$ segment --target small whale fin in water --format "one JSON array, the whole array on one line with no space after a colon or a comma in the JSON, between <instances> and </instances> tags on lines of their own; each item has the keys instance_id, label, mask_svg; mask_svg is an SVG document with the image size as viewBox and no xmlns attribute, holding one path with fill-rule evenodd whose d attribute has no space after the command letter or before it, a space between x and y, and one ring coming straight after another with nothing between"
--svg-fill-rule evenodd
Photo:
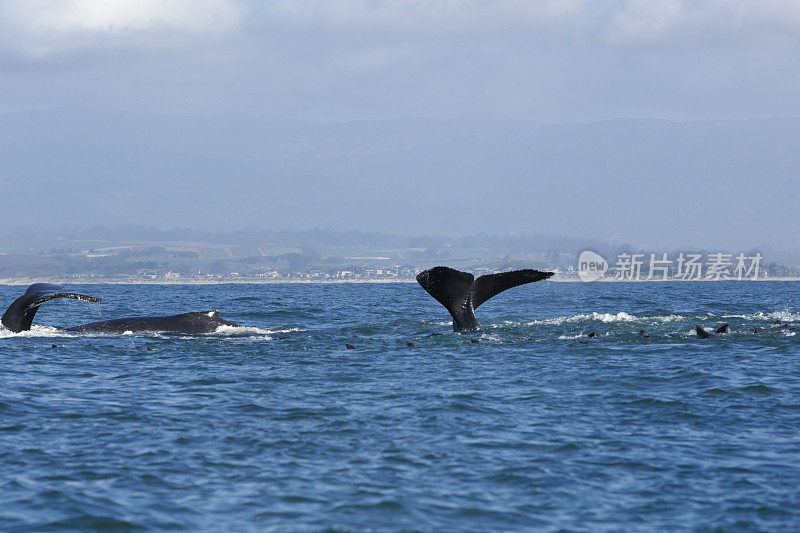
<instances>
[{"instance_id":1,"label":"small whale fin in water","mask_svg":"<svg viewBox=\"0 0 800 533\"><path fill-rule=\"evenodd\" d=\"M37 283L29 286L25 293L14 301L2 316L2 324L15 333L30 330L33 318L42 304L55 299L67 298L96 303L101 302L100 298L67 291L61 286L47 283Z\"/></svg>"},{"instance_id":2,"label":"small whale fin in water","mask_svg":"<svg viewBox=\"0 0 800 533\"><path fill-rule=\"evenodd\" d=\"M649 337L649 334L643 329L639 331L639 335L642 337Z\"/></svg>"},{"instance_id":3,"label":"small whale fin in water","mask_svg":"<svg viewBox=\"0 0 800 533\"><path fill-rule=\"evenodd\" d=\"M730 332L730 328L728 324L724 324L715 331L716 334L726 334Z\"/></svg>"},{"instance_id":4,"label":"small whale fin in water","mask_svg":"<svg viewBox=\"0 0 800 533\"><path fill-rule=\"evenodd\" d=\"M351 344L345 344L345 348L348 350L356 349L355 348L355 346Z\"/></svg>"},{"instance_id":5,"label":"small whale fin in water","mask_svg":"<svg viewBox=\"0 0 800 533\"><path fill-rule=\"evenodd\" d=\"M696 326L696 332L698 336L699 337L704 339L713 338L717 336L716 334L710 333L700 326L698 326L700 325Z\"/></svg>"},{"instance_id":6,"label":"small whale fin in water","mask_svg":"<svg viewBox=\"0 0 800 533\"><path fill-rule=\"evenodd\" d=\"M757 334L761 332L761 329L755 326L753 326L752 329L753 333Z\"/></svg>"},{"instance_id":7,"label":"small whale fin in water","mask_svg":"<svg viewBox=\"0 0 800 533\"><path fill-rule=\"evenodd\" d=\"M597 332L593 332L595 331L592 332L588 334L588 338L602 337L602 334Z\"/></svg>"},{"instance_id":8,"label":"small whale fin in water","mask_svg":"<svg viewBox=\"0 0 800 533\"><path fill-rule=\"evenodd\" d=\"M452 316L454 331L462 331L478 329L479 324L473 311L483 303L499 293L516 286L546 279L550 277L555 273L528 269L502 273L484 275L475 279L472 274L441 266L418 273L416 280L430 295L444 306Z\"/></svg>"}]
</instances>

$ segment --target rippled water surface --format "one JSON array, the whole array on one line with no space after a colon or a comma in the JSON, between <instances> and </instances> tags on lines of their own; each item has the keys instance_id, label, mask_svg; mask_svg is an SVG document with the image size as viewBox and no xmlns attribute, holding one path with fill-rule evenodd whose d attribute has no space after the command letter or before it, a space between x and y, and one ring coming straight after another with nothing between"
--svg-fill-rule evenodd
<instances>
[{"instance_id":1,"label":"rippled water surface","mask_svg":"<svg viewBox=\"0 0 800 533\"><path fill-rule=\"evenodd\" d=\"M800 336L800 284L791 282L649 283L586 284L543 282L503 292L477 310L482 332L454 335L446 311L415 284L147 286L119 285L69 286L104 299L102 304L60 300L42 306L32 331L16 335L0 329L0 529L12 531L153 529L286 531L307 530L649 530L800 531ZM215 309L246 328L231 328L208 335L93 335L61 332L55 328L134 314L167 314ZM692 332L695 323L713 329L730 323L732 333L703 341ZM3 308L25 288L0 286Z\"/></svg>"}]
</instances>

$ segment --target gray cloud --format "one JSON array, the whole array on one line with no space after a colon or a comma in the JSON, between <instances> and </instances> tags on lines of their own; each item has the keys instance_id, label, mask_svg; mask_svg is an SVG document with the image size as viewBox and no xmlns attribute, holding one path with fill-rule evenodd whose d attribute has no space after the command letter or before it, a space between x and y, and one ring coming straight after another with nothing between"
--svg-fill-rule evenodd
<instances>
[{"instance_id":1,"label":"gray cloud","mask_svg":"<svg viewBox=\"0 0 800 533\"><path fill-rule=\"evenodd\" d=\"M84 52L91 52L110 47L110 51L141 50L173 46L176 42L205 35L224 33L238 26L244 11L241 5L231 0L139 0L134 2L123 0L29 0L24 3L4 0L0 4L0 26L3 36L0 40L0 47L7 55L15 55L32 61Z\"/></svg>"},{"instance_id":2,"label":"gray cloud","mask_svg":"<svg viewBox=\"0 0 800 533\"><path fill-rule=\"evenodd\" d=\"M800 4L790 0L709 0L699 1L673 0L628 0L618 9L611 12L602 34L608 44L636 47L657 45L684 48L699 48L713 46L755 47L796 46L800 43Z\"/></svg>"},{"instance_id":3,"label":"gray cloud","mask_svg":"<svg viewBox=\"0 0 800 533\"><path fill-rule=\"evenodd\" d=\"M24 3L0 0L0 66L2 70L0 111L77 106L213 113L239 112L325 120L413 116L515 116L555 122L635 116L687 119L737 118L751 116L798 115L800 106L794 95L800 88L800 5L786 0L726 1L633 0L599 3L577 0L428 0L340 1L282 0L267 3L236 0L170 1L33 0Z\"/></svg>"}]
</instances>

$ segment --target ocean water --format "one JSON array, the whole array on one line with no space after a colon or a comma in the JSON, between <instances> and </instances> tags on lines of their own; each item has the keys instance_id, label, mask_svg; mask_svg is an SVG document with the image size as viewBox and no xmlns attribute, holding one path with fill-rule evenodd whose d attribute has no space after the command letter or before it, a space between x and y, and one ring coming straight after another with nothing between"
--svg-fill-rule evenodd
<instances>
[{"instance_id":1,"label":"ocean water","mask_svg":"<svg viewBox=\"0 0 800 533\"><path fill-rule=\"evenodd\" d=\"M15 335L0 329L0 531L234 530L239 531L652 531L800 531L800 336L775 320L800 328L800 284L789 282L649 283L540 283L511 289L484 304L477 312L482 331L454 335L446 311L415 284L144 286L122 285L69 286L104 299L100 305L63 299L43 305L30 332ZM70 334L55 328L134 314L168 314L215 309L242 327L199 336ZM692 332L696 323L714 329L727 322L732 333L703 341ZM0 302L10 303L25 287L0 286Z\"/></svg>"}]
</instances>

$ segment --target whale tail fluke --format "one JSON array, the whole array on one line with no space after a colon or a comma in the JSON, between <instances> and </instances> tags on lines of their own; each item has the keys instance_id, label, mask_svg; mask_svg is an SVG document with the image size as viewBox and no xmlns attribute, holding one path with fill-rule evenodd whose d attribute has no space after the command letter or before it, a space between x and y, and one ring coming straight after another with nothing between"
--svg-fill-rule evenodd
<instances>
[{"instance_id":1,"label":"whale tail fluke","mask_svg":"<svg viewBox=\"0 0 800 533\"><path fill-rule=\"evenodd\" d=\"M431 296L442 304L452 314L454 331L474 330L480 327L473 310L492 297L512 287L545 279L551 277L554 273L529 269L481 276L476 280L472 274L441 266L418 273L417 281Z\"/></svg>"},{"instance_id":2,"label":"whale tail fluke","mask_svg":"<svg viewBox=\"0 0 800 533\"><path fill-rule=\"evenodd\" d=\"M524 269L515 271L484 275L477 278L474 283L473 296L472 300L474 308L478 308L483 303L499 293L511 288L521 285L547 279L555 274L552 272L543 272L531 269Z\"/></svg>"},{"instance_id":3,"label":"whale tail fluke","mask_svg":"<svg viewBox=\"0 0 800 533\"><path fill-rule=\"evenodd\" d=\"M37 283L30 286L23 295L15 300L9 307L0 319L5 327L16 333L22 331L30 330L33 319L38 309L43 303L60 298L67 298L96 303L102 300L99 298L66 291L62 286L46 283Z\"/></svg>"},{"instance_id":4,"label":"whale tail fluke","mask_svg":"<svg viewBox=\"0 0 800 533\"><path fill-rule=\"evenodd\" d=\"M448 267L438 266L420 273L416 277L418 282L428 293L448 310L453 318L455 330L477 329L479 325L474 315L474 308L472 302L472 290L474 283L474 277L471 273L462 272Z\"/></svg>"}]
</instances>

